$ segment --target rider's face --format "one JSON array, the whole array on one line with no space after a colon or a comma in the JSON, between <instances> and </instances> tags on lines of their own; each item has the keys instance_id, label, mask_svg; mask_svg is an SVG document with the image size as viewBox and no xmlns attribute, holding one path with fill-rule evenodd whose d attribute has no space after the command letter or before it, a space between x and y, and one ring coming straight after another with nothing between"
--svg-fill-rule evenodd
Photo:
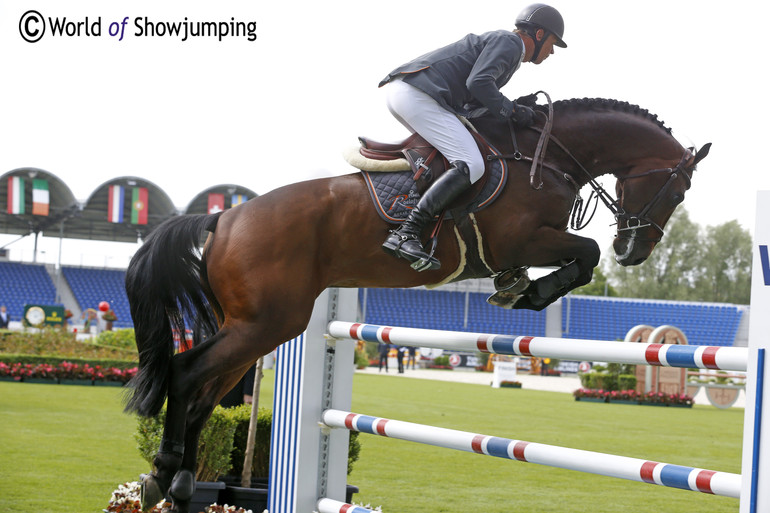
<instances>
[{"instance_id":1,"label":"rider's face","mask_svg":"<svg viewBox=\"0 0 770 513\"><path fill-rule=\"evenodd\" d=\"M557 39L550 33L546 38L536 60L532 61L535 64L539 64L541 63L554 53L554 45Z\"/></svg>"}]
</instances>

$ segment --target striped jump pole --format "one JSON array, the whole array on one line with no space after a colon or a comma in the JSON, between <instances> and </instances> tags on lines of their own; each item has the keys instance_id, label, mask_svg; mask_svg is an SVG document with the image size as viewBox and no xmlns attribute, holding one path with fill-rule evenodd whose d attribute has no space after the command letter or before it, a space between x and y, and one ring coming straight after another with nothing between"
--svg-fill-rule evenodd
<instances>
[{"instance_id":1,"label":"striped jump pole","mask_svg":"<svg viewBox=\"0 0 770 513\"><path fill-rule=\"evenodd\" d=\"M508 439L370 416L332 409L323 412L323 423L328 426L446 448L577 471L729 497L739 498L741 491L741 475L681 466L601 453Z\"/></svg>"},{"instance_id":2,"label":"striped jump pole","mask_svg":"<svg viewBox=\"0 0 770 513\"><path fill-rule=\"evenodd\" d=\"M504 355L595 361L688 368L697 368L739 371L747 371L748 352L746 348L680 345L672 344L652 344L560 338L500 335L385 326L335 321L329 324L328 331L331 336L341 339L349 339L461 351L492 353Z\"/></svg>"},{"instance_id":3,"label":"striped jump pole","mask_svg":"<svg viewBox=\"0 0 770 513\"><path fill-rule=\"evenodd\" d=\"M318 513L375 513L373 510L359 506L357 506L327 498L323 498L318 501L316 509Z\"/></svg>"}]
</instances>

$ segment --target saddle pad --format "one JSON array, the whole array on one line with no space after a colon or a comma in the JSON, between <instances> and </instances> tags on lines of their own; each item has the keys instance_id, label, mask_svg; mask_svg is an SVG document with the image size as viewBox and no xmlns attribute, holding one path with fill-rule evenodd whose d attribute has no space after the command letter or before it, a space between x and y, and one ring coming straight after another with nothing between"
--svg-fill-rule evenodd
<instances>
[{"instance_id":1,"label":"saddle pad","mask_svg":"<svg viewBox=\"0 0 770 513\"><path fill-rule=\"evenodd\" d=\"M413 175L413 171L409 170L397 172L375 172L361 171L363 175L376 210L382 219L393 224L399 224L405 220L410 210L416 206L420 198ZM493 202L501 192L507 180L508 172L506 161L498 158L488 162L485 172L489 175L479 194L471 201L467 208L468 212L478 212ZM490 151L496 155L500 155L495 148L489 146ZM451 213L447 211L446 218L451 219Z\"/></svg>"}]
</instances>

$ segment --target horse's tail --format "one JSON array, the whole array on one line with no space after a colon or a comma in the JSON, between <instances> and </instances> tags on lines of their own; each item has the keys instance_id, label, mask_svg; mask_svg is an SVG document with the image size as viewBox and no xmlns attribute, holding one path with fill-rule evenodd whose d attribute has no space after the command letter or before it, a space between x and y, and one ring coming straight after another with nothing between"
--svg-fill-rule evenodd
<instances>
[{"instance_id":1,"label":"horse's tail","mask_svg":"<svg viewBox=\"0 0 770 513\"><path fill-rule=\"evenodd\" d=\"M153 230L131 260L126 273L126 289L135 330L136 342L139 355L138 372L129 384L125 410L144 416L154 416L159 413L167 396L170 362L174 352L174 335L184 341L187 321L196 332L215 333L217 325L214 309L219 313L221 309L207 285L204 257L198 251L204 230L214 231L220 214L208 215L190 215L175 217L165 222Z\"/></svg>"}]
</instances>

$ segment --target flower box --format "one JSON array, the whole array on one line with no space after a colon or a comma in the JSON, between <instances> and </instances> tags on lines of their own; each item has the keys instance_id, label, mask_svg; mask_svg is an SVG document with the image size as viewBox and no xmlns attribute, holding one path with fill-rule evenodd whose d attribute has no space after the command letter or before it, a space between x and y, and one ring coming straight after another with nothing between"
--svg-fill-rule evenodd
<instances>
[{"instance_id":1,"label":"flower box","mask_svg":"<svg viewBox=\"0 0 770 513\"><path fill-rule=\"evenodd\" d=\"M68 385L91 386L93 386L93 379L73 379L61 378L59 380L59 384Z\"/></svg>"},{"instance_id":2,"label":"flower box","mask_svg":"<svg viewBox=\"0 0 770 513\"><path fill-rule=\"evenodd\" d=\"M596 397L575 397L575 401L591 402L604 403L609 402L606 398Z\"/></svg>"},{"instance_id":3,"label":"flower box","mask_svg":"<svg viewBox=\"0 0 770 513\"><path fill-rule=\"evenodd\" d=\"M220 493L226 486L224 482L218 481L196 481L195 487L195 491L190 501L189 511L194 512L204 511L205 508L215 503L219 503L219 497Z\"/></svg>"},{"instance_id":4,"label":"flower box","mask_svg":"<svg viewBox=\"0 0 770 513\"><path fill-rule=\"evenodd\" d=\"M692 407L693 403L693 398L685 394L666 394L661 392L639 393L634 390L614 391L610 391L599 389L591 389L581 388L573 392L576 401L601 402L624 404L631 404L686 407Z\"/></svg>"},{"instance_id":5,"label":"flower box","mask_svg":"<svg viewBox=\"0 0 770 513\"><path fill-rule=\"evenodd\" d=\"M40 384L58 384L58 380L52 377L48 378L44 377L24 377L22 381L25 383Z\"/></svg>"}]
</instances>

